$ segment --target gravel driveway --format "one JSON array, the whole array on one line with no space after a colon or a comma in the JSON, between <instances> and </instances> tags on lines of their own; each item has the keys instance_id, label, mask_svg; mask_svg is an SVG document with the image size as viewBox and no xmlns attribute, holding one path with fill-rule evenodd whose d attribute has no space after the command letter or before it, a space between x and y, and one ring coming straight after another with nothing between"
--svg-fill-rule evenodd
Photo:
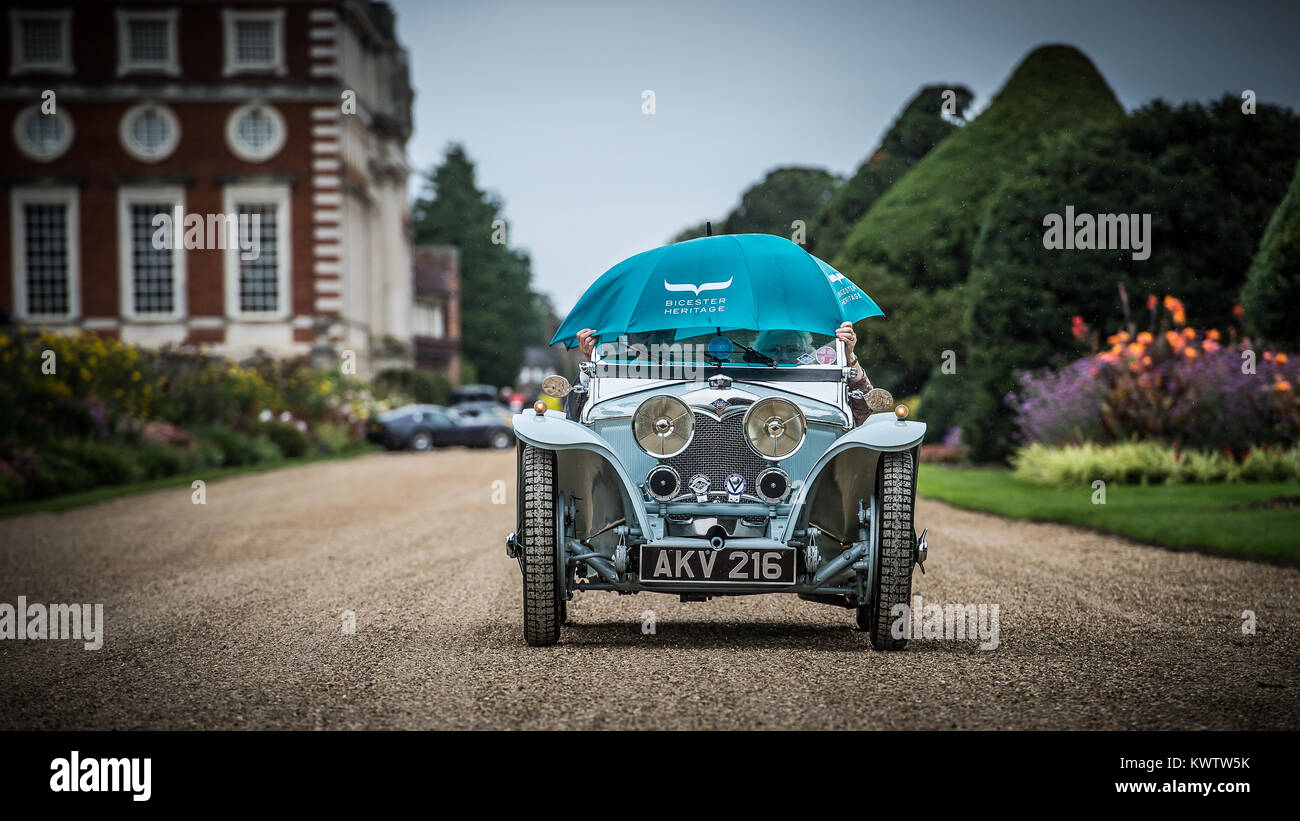
<instances>
[{"instance_id":1,"label":"gravel driveway","mask_svg":"<svg viewBox=\"0 0 1300 821\"><path fill-rule=\"evenodd\" d=\"M193 505L189 487L152 492L68 512L0 519L0 602L103 602L106 623L103 649L90 652L74 641L0 640L1 728L1234 728L1300 729L1300 570L1141 546L1064 526L1013 522L921 500L916 521L930 528L928 576L917 574L913 591L929 603L998 604L1001 644L987 652L972 641L914 641L904 653L874 653L848 611L774 595L686 604L666 595L581 594L570 606L570 622L557 648L528 648L520 636L520 570L504 553L503 538L513 527L514 453L457 450L428 454L380 454L224 480L207 486L207 505ZM1242 634L1243 610L1255 612L1256 634ZM492 503L496 480L506 482L505 505ZM656 634L641 632L646 610L654 610ZM344 634L344 610L355 613L355 634Z\"/></svg>"}]
</instances>

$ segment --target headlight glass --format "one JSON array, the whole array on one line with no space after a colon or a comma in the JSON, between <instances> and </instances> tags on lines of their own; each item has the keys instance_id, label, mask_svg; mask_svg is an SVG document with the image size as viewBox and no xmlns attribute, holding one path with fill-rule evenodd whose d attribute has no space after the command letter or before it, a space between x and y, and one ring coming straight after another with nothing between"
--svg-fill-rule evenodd
<instances>
[{"instance_id":1,"label":"headlight glass","mask_svg":"<svg viewBox=\"0 0 1300 821\"><path fill-rule=\"evenodd\" d=\"M806 421L800 409L790 401L772 397L758 401L747 411L744 421L745 434L751 446L760 456L770 460L778 460L793 454L803 443L806 433Z\"/></svg>"},{"instance_id":2,"label":"headlight glass","mask_svg":"<svg viewBox=\"0 0 1300 821\"><path fill-rule=\"evenodd\" d=\"M682 452L689 444L693 435L694 421L693 412L684 402L672 396L660 395L644 400L634 413L632 421L634 437L641 448L655 458L669 458Z\"/></svg>"}]
</instances>

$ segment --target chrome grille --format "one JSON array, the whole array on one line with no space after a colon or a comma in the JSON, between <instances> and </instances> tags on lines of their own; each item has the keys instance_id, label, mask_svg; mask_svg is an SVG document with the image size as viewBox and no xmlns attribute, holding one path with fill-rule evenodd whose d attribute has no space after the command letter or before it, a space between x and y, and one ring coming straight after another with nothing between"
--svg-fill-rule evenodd
<instances>
[{"instance_id":1,"label":"chrome grille","mask_svg":"<svg viewBox=\"0 0 1300 821\"><path fill-rule=\"evenodd\" d=\"M685 492L690 492L685 489L694 475L702 473L708 476L713 490L723 490L726 476L738 472L746 479L746 493L752 493L757 474L770 464L752 450L745 437L742 424L744 413L732 413L720 421L697 411L694 415L694 436L689 446L680 454L663 462L675 468L681 476Z\"/></svg>"}]
</instances>

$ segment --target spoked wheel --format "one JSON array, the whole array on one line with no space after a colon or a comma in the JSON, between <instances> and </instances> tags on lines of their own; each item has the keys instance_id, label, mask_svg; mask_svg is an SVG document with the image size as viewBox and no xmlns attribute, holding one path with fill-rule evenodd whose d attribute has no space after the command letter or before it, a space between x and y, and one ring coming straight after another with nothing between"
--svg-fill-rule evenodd
<instances>
[{"instance_id":1,"label":"spoked wheel","mask_svg":"<svg viewBox=\"0 0 1300 821\"><path fill-rule=\"evenodd\" d=\"M907 638L894 638L891 631L893 608L897 605L910 606L915 543L913 504L914 465L911 452L889 452L881 455L878 468L879 518L879 538L871 604L857 608L857 624L870 633L872 647L877 650L901 650L906 646Z\"/></svg>"},{"instance_id":2,"label":"spoked wheel","mask_svg":"<svg viewBox=\"0 0 1300 821\"><path fill-rule=\"evenodd\" d=\"M563 569L563 549L559 541L561 531L556 496L556 465L554 452L530 446L524 447L523 460L524 520L520 542L523 549L523 615L525 640L531 646L548 646L558 642L560 628L567 614Z\"/></svg>"},{"instance_id":3,"label":"spoked wheel","mask_svg":"<svg viewBox=\"0 0 1300 821\"><path fill-rule=\"evenodd\" d=\"M420 452L424 452L430 450L433 442L431 434L429 432L421 430L414 433L409 440L409 446L413 451Z\"/></svg>"}]
</instances>

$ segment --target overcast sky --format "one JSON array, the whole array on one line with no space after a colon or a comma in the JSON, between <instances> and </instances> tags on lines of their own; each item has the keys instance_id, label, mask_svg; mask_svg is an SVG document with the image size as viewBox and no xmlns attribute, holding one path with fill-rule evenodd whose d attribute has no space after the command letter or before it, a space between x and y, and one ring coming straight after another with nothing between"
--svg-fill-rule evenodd
<instances>
[{"instance_id":1,"label":"overcast sky","mask_svg":"<svg viewBox=\"0 0 1300 821\"><path fill-rule=\"evenodd\" d=\"M1028 50L1047 42L1071 43L1090 56L1127 109L1158 96L1171 101L1204 100L1252 88L1260 100L1300 108L1300 2L1141 2L1050 2L1046 0L979 2L836 2L832 0L591 2L395 0L400 37L411 52L416 131L408 147L410 162L422 173L438 163L448 142L462 142L477 165L480 185L504 199L512 243L531 253L536 289L550 293L563 313L598 275L627 256L662 244L685 225L727 214L745 188L781 164L819 166L846 176L867 156L904 102L924 83L949 82L968 85L981 109ZM656 114L641 114L644 90L655 92Z\"/></svg>"}]
</instances>

